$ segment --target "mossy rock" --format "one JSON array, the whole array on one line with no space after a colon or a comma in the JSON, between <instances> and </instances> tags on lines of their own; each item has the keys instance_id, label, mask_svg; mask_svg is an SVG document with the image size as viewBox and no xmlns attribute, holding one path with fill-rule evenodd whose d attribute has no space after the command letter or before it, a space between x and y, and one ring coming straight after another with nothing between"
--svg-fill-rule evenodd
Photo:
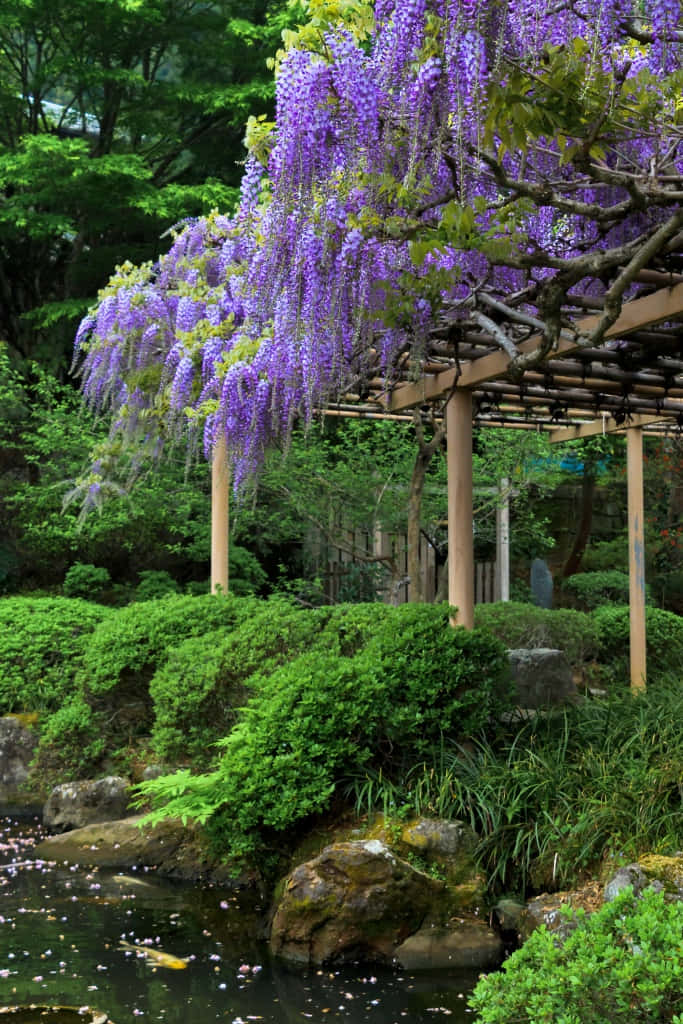
<instances>
[{"instance_id":1,"label":"mossy rock","mask_svg":"<svg viewBox=\"0 0 683 1024\"><path fill-rule=\"evenodd\" d=\"M655 854L648 854L639 858L638 863L651 882L658 881L663 885L666 891L683 898L683 854L667 856Z\"/></svg>"},{"instance_id":2,"label":"mossy rock","mask_svg":"<svg viewBox=\"0 0 683 1024\"><path fill-rule=\"evenodd\" d=\"M444 913L448 914L471 910L478 911L485 902L486 879L477 868L474 858L474 852L478 840L475 832L463 822L420 817L403 822L378 817L368 831L368 838L378 839L418 870L445 882Z\"/></svg>"},{"instance_id":3,"label":"mossy rock","mask_svg":"<svg viewBox=\"0 0 683 1024\"><path fill-rule=\"evenodd\" d=\"M273 917L270 940L272 953L290 962L311 965L366 960L390 963L395 949L410 935L417 931L443 901L444 883L429 877L398 858L378 839L335 843L325 848L320 855L296 868L287 878Z\"/></svg>"}]
</instances>

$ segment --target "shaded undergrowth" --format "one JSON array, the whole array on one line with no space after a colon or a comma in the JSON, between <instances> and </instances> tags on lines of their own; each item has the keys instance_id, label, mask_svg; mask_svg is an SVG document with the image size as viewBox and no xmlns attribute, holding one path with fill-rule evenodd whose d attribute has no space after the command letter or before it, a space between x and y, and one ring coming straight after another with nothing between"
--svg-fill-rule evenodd
<instances>
[{"instance_id":1,"label":"shaded undergrowth","mask_svg":"<svg viewBox=\"0 0 683 1024\"><path fill-rule=\"evenodd\" d=\"M602 701L591 700L552 716L520 724L495 740L482 738L465 745L443 743L430 757L393 776L367 771L348 784L357 812L381 811L390 816L434 815L468 822L480 836L476 855L494 891L557 888L577 882L587 870L595 871L603 857L631 858L646 850L662 851L680 849L683 837L683 686L672 680L634 698L627 691Z\"/></svg>"}]
</instances>

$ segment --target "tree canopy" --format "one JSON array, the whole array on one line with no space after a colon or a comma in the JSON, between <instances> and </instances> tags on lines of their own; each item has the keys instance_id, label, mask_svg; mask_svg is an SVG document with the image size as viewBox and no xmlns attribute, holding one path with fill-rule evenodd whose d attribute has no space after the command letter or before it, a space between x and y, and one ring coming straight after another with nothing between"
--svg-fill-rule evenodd
<instances>
[{"instance_id":1,"label":"tree canopy","mask_svg":"<svg viewBox=\"0 0 683 1024\"><path fill-rule=\"evenodd\" d=\"M537 360L553 350L588 296L602 297L602 312L578 344L599 345L644 267L672 265L683 228L682 24L679 0L573 0L558 4L553 0L400 0L308 0L308 22L286 36L276 63L276 122L252 121L239 207L233 217L216 214L186 224L159 262L120 268L77 333L85 393L91 404L114 411L114 433L155 437L187 429L203 436L206 453L225 438L237 485L259 465L268 442L287 435L298 416L309 420L325 402L351 391L362 396L379 375L390 388L400 368L419 375L428 357L456 343L466 327L479 327L523 369L516 342L535 331L543 337ZM88 483L90 499L97 500L104 467L98 466Z\"/></svg>"},{"instance_id":2,"label":"tree canopy","mask_svg":"<svg viewBox=\"0 0 683 1024\"><path fill-rule=\"evenodd\" d=\"M232 209L242 171L244 123L248 115L272 110L273 84L265 63L285 22L283 5L262 0L221 0L207 4L189 0L70 0L5 0L0 11L0 339L7 341L16 362L37 359L50 368L66 371L75 326L115 264L126 258L138 261L156 256L164 244L159 237L177 220L207 212L215 206Z\"/></svg>"}]
</instances>

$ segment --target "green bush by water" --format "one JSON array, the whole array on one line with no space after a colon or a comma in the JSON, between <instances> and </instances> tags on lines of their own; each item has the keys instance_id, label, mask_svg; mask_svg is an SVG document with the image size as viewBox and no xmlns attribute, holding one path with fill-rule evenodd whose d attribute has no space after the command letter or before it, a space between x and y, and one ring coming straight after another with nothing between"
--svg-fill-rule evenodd
<instances>
[{"instance_id":1,"label":"green bush by water","mask_svg":"<svg viewBox=\"0 0 683 1024\"><path fill-rule=\"evenodd\" d=\"M250 614L241 618L229 632L223 628L185 641L171 650L165 662L157 671L149 684L154 713L151 741L154 751L162 760L182 762L189 759L196 766L204 766L215 757L214 743L229 733L237 718L237 711L247 700L253 676L266 676L280 665L295 658L316 641L324 620L321 614L297 608L280 598L250 605Z\"/></svg>"},{"instance_id":2,"label":"green bush by water","mask_svg":"<svg viewBox=\"0 0 683 1024\"><path fill-rule=\"evenodd\" d=\"M481 978L469 1003L481 1024L627 1024L664 1022L681 1024L683 1012L683 902L667 902L663 895L649 888L636 900L629 889L590 916L568 910L567 917L578 925L563 943L543 927L536 930L521 948L504 963L502 971Z\"/></svg>"},{"instance_id":3,"label":"green bush by water","mask_svg":"<svg viewBox=\"0 0 683 1024\"><path fill-rule=\"evenodd\" d=\"M38 762L47 772L61 765L71 774L86 775L98 769L98 760L106 750L112 751L131 742L134 738L148 736L153 722L153 709L149 689L150 680L175 647L190 637L197 637L220 628L228 632L241 616L250 616L253 610L250 600L208 594L201 597L171 595L154 601L134 603L104 616L89 636L77 663L78 670L68 691L64 690L65 704L45 725L38 752Z\"/></svg>"},{"instance_id":4,"label":"green bush by water","mask_svg":"<svg viewBox=\"0 0 683 1024\"><path fill-rule=\"evenodd\" d=\"M311 650L259 677L255 691L229 735L219 743L220 755L215 772L195 777L184 771L143 785L142 792L156 803L154 818L173 816L190 817L207 823L218 843L233 854L252 854L281 843L281 834L317 813L327 810L349 774L367 766L388 768L417 757L445 733L460 738L477 731L510 702L506 655L503 646L487 632L448 629L448 608L414 604L396 609L368 606L364 613L333 615ZM377 628L363 645L363 631L374 619Z\"/></svg>"}]
</instances>

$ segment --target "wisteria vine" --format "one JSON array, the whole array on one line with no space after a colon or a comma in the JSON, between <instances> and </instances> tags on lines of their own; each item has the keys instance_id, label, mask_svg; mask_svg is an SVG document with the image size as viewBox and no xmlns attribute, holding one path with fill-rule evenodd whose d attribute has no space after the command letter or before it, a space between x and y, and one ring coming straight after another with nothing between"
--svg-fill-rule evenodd
<instances>
[{"instance_id":1,"label":"wisteria vine","mask_svg":"<svg viewBox=\"0 0 683 1024\"><path fill-rule=\"evenodd\" d=\"M113 411L114 433L159 438L203 430L206 457L224 437L237 487L258 468L268 443L287 436L296 418L310 419L328 399L381 373L389 382L399 359L419 362L437 331L443 335L478 308L479 295L509 304L511 294L525 296L518 310L545 323L550 345L561 291L603 289L613 311L632 283L622 268L636 267L640 250L659 230L663 245L675 234L683 188L681 113L683 31L679 0L509 0L376 0L375 5L308 0L311 24L292 36L277 65L276 122L253 134L237 212L192 221L179 228L169 251L154 265L120 267L78 330L76 347L85 396L94 407ZM88 487L94 499L102 478L96 466ZM593 269L595 253L614 254Z\"/></svg>"}]
</instances>

